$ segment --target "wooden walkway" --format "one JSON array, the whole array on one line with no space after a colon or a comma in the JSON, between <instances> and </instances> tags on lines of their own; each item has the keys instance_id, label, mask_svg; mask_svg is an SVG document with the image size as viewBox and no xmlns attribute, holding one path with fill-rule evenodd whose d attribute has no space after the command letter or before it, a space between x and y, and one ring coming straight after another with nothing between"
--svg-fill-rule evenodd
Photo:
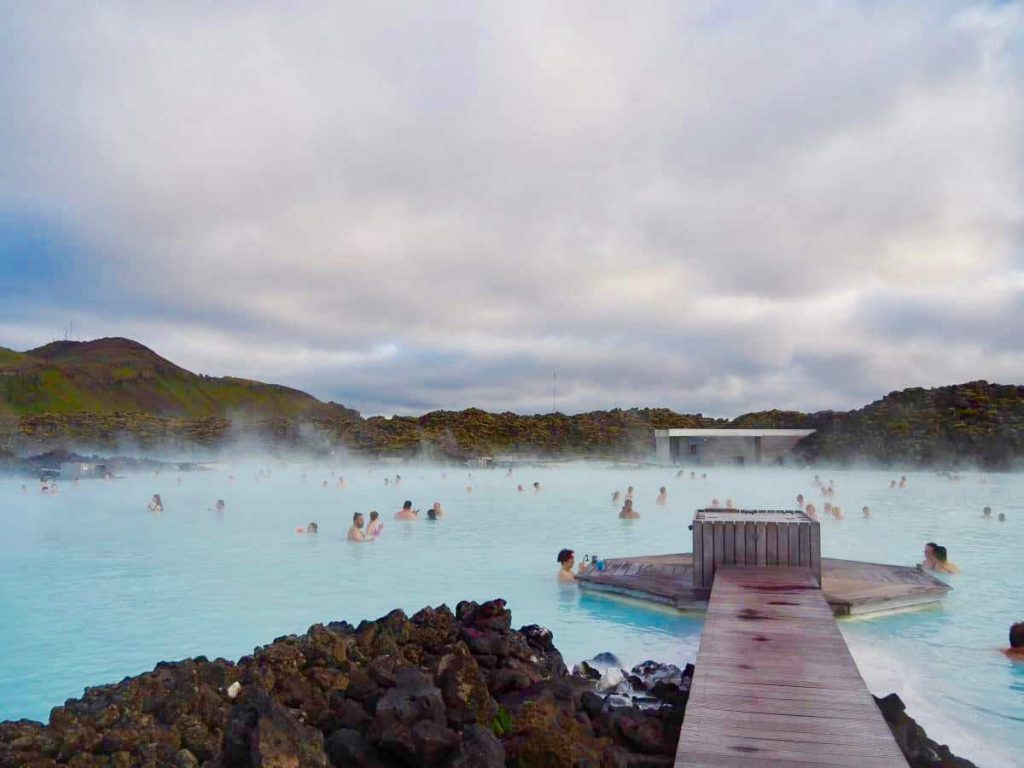
<instances>
[{"instance_id":1,"label":"wooden walkway","mask_svg":"<svg viewBox=\"0 0 1024 768\"><path fill-rule=\"evenodd\" d=\"M948 585L930 574L908 567L823 558L821 562L822 572L822 591L835 616L844 616L938 605L950 589ZM667 605L685 611L701 611L706 609L710 591L693 588L693 556L688 553L668 555L607 559L605 570L588 569L578 577L581 589L609 593Z\"/></svg>"},{"instance_id":2,"label":"wooden walkway","mask_svg":"<svg viewBox=\"0 0 1024 768\"><path fill-rule=\"evenodd\" d=\"M809 768L813 766L843 766L847 768L906 768L906 761L858 671L822 593L807 569L786 567L766 568L720 567L716 573L675 762L676 768Z\"/></svg>"}]
</instances>

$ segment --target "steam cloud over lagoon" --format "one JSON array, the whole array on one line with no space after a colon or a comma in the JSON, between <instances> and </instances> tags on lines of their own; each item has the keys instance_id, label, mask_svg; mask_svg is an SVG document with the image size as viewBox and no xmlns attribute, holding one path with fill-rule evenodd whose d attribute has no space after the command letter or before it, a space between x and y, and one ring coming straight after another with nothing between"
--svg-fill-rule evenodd
<instances>
[{"instance_id":1,"label":"steam cloud over lagoon","mask_svg":"<svg viewBox=\"0 0 1024 768\"><path fill-rule=\"evenodd\" d=\"M765 407L811 408L857 406L891 389L985 378L1016 383L1024 366L1024 205L1023 12L1020 5L920 1L894 4L775 4L523 5L470 9L459 3L382 8L230 4L149 10L130 3L4 4L0 62L0 344L22 349L48 341L72 320L78 337L135 337L192 370L280 381L370 412L416 412L437 407L532 411L551 408L551 372L558 370L560 410L655 404L722 416Z\"/></svg>"}]
</instances>

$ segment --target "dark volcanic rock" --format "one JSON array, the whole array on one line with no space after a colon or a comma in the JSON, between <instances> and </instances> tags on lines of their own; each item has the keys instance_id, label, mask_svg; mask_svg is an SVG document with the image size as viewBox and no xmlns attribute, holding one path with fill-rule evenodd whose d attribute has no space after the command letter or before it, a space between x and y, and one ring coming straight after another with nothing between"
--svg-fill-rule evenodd
<instances>
[{"instance_id":1,"label":"dark volcanic rock","mask_svg":"<svg viewBox=\"0 0 1024 768\"><path fill-rule=\"evenodd\" d=\"M946 745L941 745L930 739L914 719L906 714L904 704L897 694L893 693L881 699L874 698L911 768L977 768L974 763L952 754Z\"/></svg>"},{"instance_id":2,"label":"dark volcanic rock","mask_svg":"<svg viewBox=\"0 0 1024 768\"><path fill-rule=\"evenodd\" d=\"M601 694L587 674L569 674L548 630L533 624L515 632L504 600L461 603L454 614L446 607L426 608L409 617L399 610L356 627L344 622L314 625L305 635L282 637L236 662L201 658L158 664L153 671L115 684L87 689L81 698L52 709L49 725L26 721L0 723L0 768L173 766L177 768L266 768L424 766L475 768L566 766L649 768L671 765L694 671L645 661L626 675L615 664L604 669L621 682ZM904 712L898 699L879 702L913 766L970 767L927 738ZM600 679L600 672L586 663L580 668Z\"/></svg>"},{"instance_id":3,"label":"dark volcanic rock","mask_svg":"<svg viewBox=\"0 0 1024 768\"><path fill-rule=\"evenodd\" d=\"M327 761L322 733L299 722L286 708L272 700L267 692L259 688L244 689L230 712L224 737L222 763L225 768L325 768Z\"/></svg>"}]
</instances>

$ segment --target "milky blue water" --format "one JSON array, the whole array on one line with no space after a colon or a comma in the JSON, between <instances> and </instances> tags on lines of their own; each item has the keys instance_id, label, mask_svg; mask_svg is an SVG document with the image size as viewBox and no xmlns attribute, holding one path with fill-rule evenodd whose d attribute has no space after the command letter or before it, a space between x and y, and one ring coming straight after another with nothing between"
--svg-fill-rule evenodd
<instances>
[{"instance_id":1,"label":"milky blue water","mask_svg":"<svg viewBox=\"0 0 1024 768\"><path fill-rule=\"evenodd\" d=\"M151 669L156 661L202 654L235 658L283 634L303 631L313 622L375 618L398 606L412 612L423 606L500 596L508 599L516 626L535 622L549 627L569 664L609 649L630 665L647 658L681 663L695 659L702 619L584 594L557 584L555 555L561 546L606 557L690 551L689 524L694 508L731 497L737 506L792 507L799 492L822 508L809 471L710 469L708 480L676 479L670 470L578 465L530 469L473 471L403 466L319 466L263 462L228 465L203 473L144 475L109 481L62 482L57 496L41 495L35 482L0 477L0 719L27 717L45 720L51 707L91 686ZM840 623L870 689L879 694L897 691L932 735L982 765L1012 765L1010 750L1024 748L1024 668L999 654L1010 622L1024 619L1020 562L1024 547L1024 477L968 474L958 483L932 474L909 474L906 490L888 490L892 473L835 471L820 474L834 480L847 520L822 525L824 555L905 565L918 562L924 541L942 542L963 570L943 608ZM384 535L371 545L350 544L343 539L353 512L379 509L385 521ZM399 523L391 518L406 497L424 510L439 499L448 511L442 522ZM640 521L620 521L610 495L633 484ZM980 518L985 504L1009 517L1005 524ZM153 492L163 495L164 513L150 513L145 506ZM660 485L669 487L668 507L653 504ZM317 536L294 532L312 519L320 524ZM383 485L397 471L404 476L401 487ZM858 518L864 504L873 510L870 521ZM227 503L221 515L211 508L219 497ZM271 470L270 478L255 479L260 468ZM349 487L336 487L339 471Z\"/></svg>"}]
</instances>

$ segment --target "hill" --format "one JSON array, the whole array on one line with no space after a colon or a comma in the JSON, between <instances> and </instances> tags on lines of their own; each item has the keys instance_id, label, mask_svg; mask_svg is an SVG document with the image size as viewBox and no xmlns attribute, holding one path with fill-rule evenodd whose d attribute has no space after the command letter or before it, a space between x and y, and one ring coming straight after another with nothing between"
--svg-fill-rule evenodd
<instances>
[{"instance_id":1,"label":"hill","mask_svg":"<svg viewBox=\"0 0 1024 768\"><path fill-rule=\"evenodd\" d=\"M269 446L301 446L322 452L341 447L371 456L428 456L462 458L508 454L650 459L654 429L677 427L783 427L816 429L797 449L808 462L889 464L944 468L971 464L997 469L1024 464L1024 388L979 381L933 389L912 388L892 393L858 410L806 412L776 410L748 413L729 421L657 408L528 415L488 412L474 408L458 411L434 411L418 417L366 418L336 403L326 403L296 389L237 378L200 376L172 363L141 344L121 337L84 342L56 342L21 353L0 347L0 452L114 446L127 441L146 447L224 447L236 439L254 438Z\"/></svg>"},{"instance_id":2,"label":"hill","mask_svg":"<svg viewBox=\"0 0 1024 768\"><path fill-rule=\"evenodd\" d=\"M341 406L323 403L310 395L295 389L232 377L217 378L197 375L174 364L138 342L122 338L104 338L87 342L59 341L21 353L0 348L0 414L20 416L85 412L93 414L140 413L167 417L198 418L247 414L256 417L281 416L293 418L316 415L329 415Z\"/></svg>"}]
</instances>

